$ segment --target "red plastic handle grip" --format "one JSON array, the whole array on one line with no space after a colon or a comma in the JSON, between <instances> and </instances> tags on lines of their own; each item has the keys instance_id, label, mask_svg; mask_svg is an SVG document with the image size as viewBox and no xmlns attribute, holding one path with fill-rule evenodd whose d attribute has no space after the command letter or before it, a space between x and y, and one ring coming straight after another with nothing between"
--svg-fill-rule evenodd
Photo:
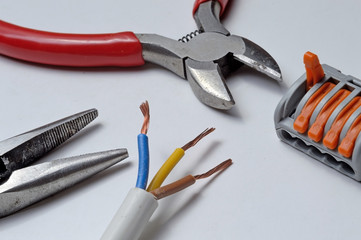
<instances>
[{"instance_id":1,"label":"red plastic handle grip","mask_svg":"<svg viewBox=\"0 0 361 240\"><path fill-rule=\"evenodd\" d=\"M212 0L196 0L194 5L193 12L193 16L198 9L199 5L205 2L210 1ZM222 15L229 1L230 0L216 0L220 3L221 7L221 10L220 15Z\"/></svg>"},{"instance_id":2,"label":"red plastic handle grip","mask_svg":"<svg viewBox=\"0 0 361 240\"><path fill-rule=\"evenodd\" d=\"M137 66L145 64L142 55L142 46L135 34L131 32L127 32L104 34L68 34L48 32L35 30L18 26L2 21L0 21L0 54L27 61L44 64L79 67L110 66Z\"/></svg>"}]
</instances>

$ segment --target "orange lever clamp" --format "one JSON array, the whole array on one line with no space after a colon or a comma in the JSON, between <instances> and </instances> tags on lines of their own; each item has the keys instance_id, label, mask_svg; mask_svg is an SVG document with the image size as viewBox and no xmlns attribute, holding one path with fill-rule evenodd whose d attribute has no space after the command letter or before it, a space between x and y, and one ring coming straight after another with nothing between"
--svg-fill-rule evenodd
<instances>
[{"instance_id":1,"label":"orange lever clamp","mask_svg":"<svg viewBox=\"0 0 361 240\"><path fill-rule=\"evenodd\" d=\"M317 55L310 52L306 52L304 55L304 62L306 70L307 80L307 91L323 78L325 74L324 73L323 69L320 63Z\"/></svg>"},{"instance_id":2,"label":"orange lever clamp","mask_svg":"<svg viewBox=\"0 0 361 240\"><path fill-rule=\"evenodd\" d=\"M359 136L361 131L361 80L354 77L345 75L336 69L326 65L321 65L317 56L310 52L306 52L304 56L304 61L306 70L306 74L296 81L280 102L275 112L275 123L277 134L279 138L299 150L331 167L356 180L361 182L361 137Z\"/></svg>"}]
</instances>

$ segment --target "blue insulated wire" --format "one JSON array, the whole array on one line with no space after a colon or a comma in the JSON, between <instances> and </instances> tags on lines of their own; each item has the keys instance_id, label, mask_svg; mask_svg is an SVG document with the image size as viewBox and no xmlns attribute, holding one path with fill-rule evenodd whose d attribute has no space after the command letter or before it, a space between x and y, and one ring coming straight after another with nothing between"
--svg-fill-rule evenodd
<instances>
[{"instance_id":1,"label":"blue insulated wire","mask_svg":"<svg viewBox=\"0 0 361 240\"><path fill-rule=\"evenodd\" d=\"M147 135L143 134L139 134L137 140L138 138L138 149L139 159L138 174L136 186L137 188L146 189L148 179L149 169L149 150L148 139Z\"/></svg>"}]
</instances>

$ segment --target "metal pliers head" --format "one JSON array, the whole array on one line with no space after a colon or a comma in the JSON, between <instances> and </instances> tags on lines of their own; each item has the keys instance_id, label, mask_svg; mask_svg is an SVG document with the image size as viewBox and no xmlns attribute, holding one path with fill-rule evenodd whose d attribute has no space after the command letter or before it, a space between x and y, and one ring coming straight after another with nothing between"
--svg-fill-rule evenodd
<instances>
[{"instance_id":1,"label":"metal pliers head","mask_svg":"<svg viewBox=\"0 0 361 240\"><path fill-rule=\"evenodd\" d=\"M143 55L145 60L161 65L169 69L189 81L193 91L200 101L207 105L219 109L230 109L235 103L233 98L225 82L225 76L236 70L242 65L246 65L278 81L282 80L280 68L272 56L259 46L248 39L235 35L231 35L227 29L220 23L220 17L224 11L229 0L196 0L194 7L193 14L199 30L184 37L177 43L173 40L156 35L143 34L137 35L143 46Z\"/></svg>"},{"instance_id":2,"label":"metal pliers head","mask_svg":"<svg viewBox=\"0 0 361 240\"><path fill-rule=\"evenodd\" d=\"M127 149L117 149L61 159L46 161L32 165L35 162L70 138L95 119L98 115L97 109L91 109L70 116L0 142L0 218L5 217L39 201L55 194L78 183L95 174L102 171L128 157Z\"/></svg>"}]
</instances>

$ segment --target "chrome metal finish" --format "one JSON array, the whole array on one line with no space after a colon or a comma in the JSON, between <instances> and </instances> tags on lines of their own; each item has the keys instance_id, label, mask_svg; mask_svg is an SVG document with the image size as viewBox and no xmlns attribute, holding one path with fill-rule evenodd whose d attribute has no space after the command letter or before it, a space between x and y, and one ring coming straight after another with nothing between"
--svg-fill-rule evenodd
<instances>
[{"instance_id":1,"label":"chrome metal finish","mask_svg":"<svg viewBox=\"0 0 361 240\"><path fill-rule=\"evenodd\" d=\"M186 47L185 43L173 40L159 35L153 34L135 34L142 44L143 50L143 57L145 61L157 64L173 72L179 76L185 79L183 60L186 56Z\"/></svg>"},{"instance_id":2,"label":"chrome metal finish","mask_svg":"<svg viewBox=\"0 0 361 240\"><path fill-rule=\"evenodd\" d=\"M68 139L88 124L98 116L97 109L92 109L62 119L25 133L0 142L0 217L4 217L71 186L99 172L128 157L127 149L120 149L90 154L58 160L50 161L30 166L29 165Z\"/></svg>"},{"instance_id":3,"label":"chrome metal finish","mask_svg":"<svg viewBox=\"0 0 361 240\"><path fill-rule=\"evenodd\" d=\"M206 32L214 32L219 33L225 35L230 35L229 31L221 24L220 19L220 15L221 7L218 1L207 1L209 2L202 3L199 7L197 11L194 15L195 20L198 27L201 31Z\"/></svg>"},{"instance_id":4,"label":"chrome metal finish","mask_svg":"<svg viewBox=\"0 0 361 240\"><path fill-rule=\"evenodd\" d=\"M9 177L12 171L27 166L61 144L87 125L97 117L98 113L96 109L91 109L62 119L25 133L0 142L0 182Z\"/></svg>"},{"instance_id":5,"label":"chrome metal finish","mask_svg":"<svg viewBox=\"0 0 361 240\"><path fill-rule=\"evenodd\" d=\"M225 82L224 76L236 70L243 65L248 66L278 81L282 79L280 69L275 60L261 47L247 39L235 35L231 35L221 24L219 18L221 7L218 1L208 1L201 4L195 14L195 18L201 33L188 38L187 41L181 42L157 35L153 34L136 34L143 47L143 57L145 61L152 62L170 70L179 76L188 80L195 94L199 100L205 104L218 109L229 109L235 104L232 96Z\"/></svg>"},{"instance_id":6,"label":"chrome metal finish","mask_svg":"<svg viewBox=\"0 0 361 240\"><path fill-rule=\"evenodd\" d=\"M198 98L202 102L207 105L218 109L222 109L226 110L231 108L235 103L231 94L226 84L218 64L211 62L201 62L195 61L191 59L186 59L187 73L187 78L194 93Z\"/></svg>"},{"instance_id":7,"label":"chrome metal finish","mask_svg":"<svg viewBox=\"0 0 361 240\"><path fill-rule=\"evenodd\" d=\"M234 54L235 59L256 70L267 75L268 76L280 82L282 81L282 77L280 69L277 63L269 53L256 44L247 39L242 38L245 44L246 51L242 54Z\"/></svg>"},{"instance_id":8,"label":"chrome metal finish","mask_svg":"<svg viewBox=\"0 0 361 240\"><path fill-rule=\"evenodd\" d=\"M35 165L14 171L8 180L0 186L0 217L5 217L26 207L65 189L70 187L79 182L111 166L128 157L127 149L117 149L103 152L88 154L80 156L56 160Z\"/></svg>"}]
</instances>

